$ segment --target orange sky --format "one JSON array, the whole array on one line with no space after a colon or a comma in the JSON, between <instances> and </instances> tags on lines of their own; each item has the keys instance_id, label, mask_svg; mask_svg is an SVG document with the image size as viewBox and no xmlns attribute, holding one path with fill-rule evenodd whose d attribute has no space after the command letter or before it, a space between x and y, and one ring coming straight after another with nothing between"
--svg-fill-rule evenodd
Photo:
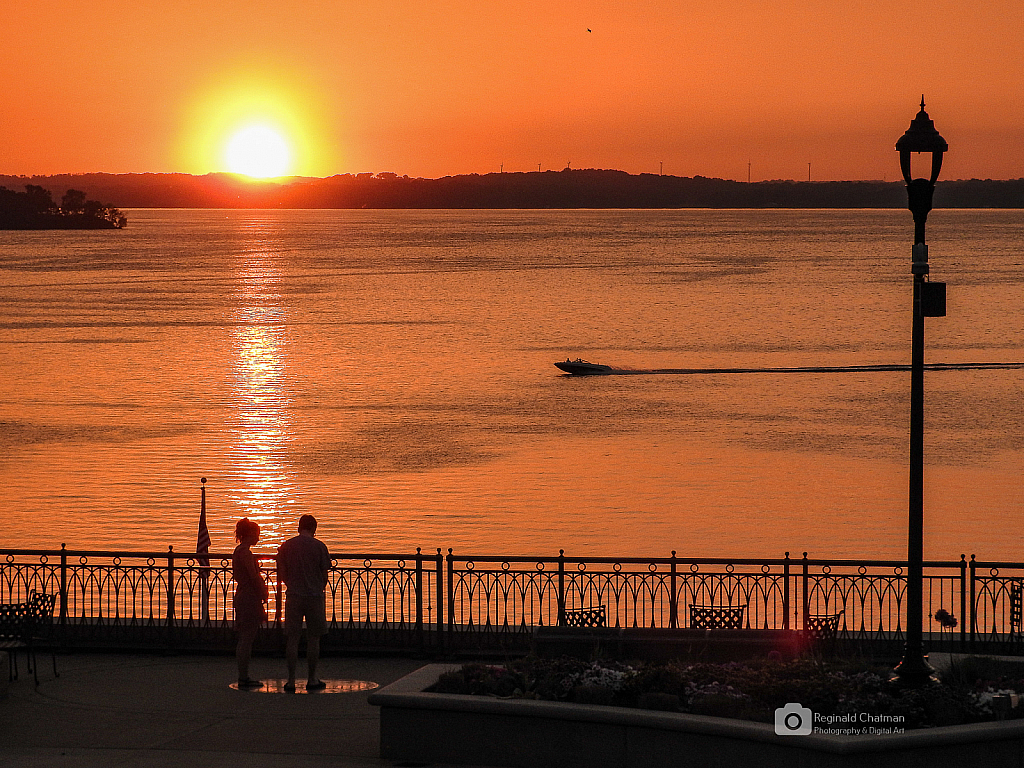
<instances>
[{"instance_id":1,"label":"orange sky","mask_svg":"<svg viewBox=\"0 0 1024 768\"><path fill-rule=\"evenodd\" d=\"M913 119L922 91L937 127L950 144L942 178L1024 178L1024 54L1024 4L1019 0L720 0L488 0L392 0L386 3L327 0L128 0L0 2L0 174L45 174L67 172L190 172L224 171L223 146L240 123L255 119L273 122L293 145L296 173L317 176L368 171L431 177L460 173L594 167L664 173L746 179L780 178L806 179L809 161L813 179L894 179L899 173L893 144Z\"/></svg>"}]
</instances>

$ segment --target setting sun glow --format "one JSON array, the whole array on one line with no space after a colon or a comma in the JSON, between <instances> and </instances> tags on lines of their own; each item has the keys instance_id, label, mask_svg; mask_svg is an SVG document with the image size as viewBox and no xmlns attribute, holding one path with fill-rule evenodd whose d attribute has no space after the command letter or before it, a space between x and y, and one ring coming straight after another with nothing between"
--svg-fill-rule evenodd
<instances>
[{"instance_id":1,"label":"setting sun glow","mask_svg":"<svg viewBox=\"0 0 1024 768\"><path fill-rule=\"evenodd\" d=\"M239 130L232 135L225 148L225 164L231 172L257 178L268 178L289 175L292 170L292 151L286 139L277 130L265 125L249 125Z\"/></svg>"},{"instance_id":2,"label":"setting sun glow","mask_svg":"<svg viewBox=\"0 0 1024 768\"><path fill-rule=\"evenodd\" d=\"M324 176L337 172L339 161L337 149L344 142L326 114L333 104L332 98L314 74L284 64L241 62L206 77L182 104L180 137L177 146L179 161L187 172L197 174L228 172L263 179L293 176Z\"/></svg>"}]
</instances>

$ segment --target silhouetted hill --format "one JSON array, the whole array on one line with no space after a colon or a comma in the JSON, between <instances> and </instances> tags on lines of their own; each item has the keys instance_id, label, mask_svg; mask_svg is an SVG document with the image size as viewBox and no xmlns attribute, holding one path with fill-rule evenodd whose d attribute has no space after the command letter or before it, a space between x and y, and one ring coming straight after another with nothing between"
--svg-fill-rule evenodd
<instances>
[{"instance_id":1,"label":"silhouetted hill","mask_svg":"<svg viewBox=\"0 0 1024 768\"><path fill-rule=\"evenodd\" d=\"M701 177L681 177L646 174L635 175L613 170L567 170L545 172L473 174L430 179L412 178L391 173L342 175L325 178L294 178L281 181L256 181L227 174L192 175L184 174L92 174L22 177L0 176L0 186L37 185L53 192L73 186L122 208L701 208L898 208L907 205L904 182L860 181L834 182L769 181L750 183ZM952 208L1024 208L1024 179L1005 181L979 180L938 182L934 206Z\"/></svg>"}]
</instances>

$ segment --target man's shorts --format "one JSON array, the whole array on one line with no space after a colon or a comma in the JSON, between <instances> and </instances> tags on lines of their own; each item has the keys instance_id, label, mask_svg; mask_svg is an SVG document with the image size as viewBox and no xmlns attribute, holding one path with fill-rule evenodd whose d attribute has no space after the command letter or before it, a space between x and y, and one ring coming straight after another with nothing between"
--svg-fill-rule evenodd
<instances>
[{"instance_id":1,"label":"man's shorts","mask_svg":"<svg viewBox=\"0 0 1024 768\"><path fill-rule=\"evenodd\" d=\"M301 635L303 618L306 622L307 637L318 637L327 633L327 629L324 596L312 597L308 596L287 594L285 606L285 616L284 629L285 635Z\"/></svg>"}]
</instances>

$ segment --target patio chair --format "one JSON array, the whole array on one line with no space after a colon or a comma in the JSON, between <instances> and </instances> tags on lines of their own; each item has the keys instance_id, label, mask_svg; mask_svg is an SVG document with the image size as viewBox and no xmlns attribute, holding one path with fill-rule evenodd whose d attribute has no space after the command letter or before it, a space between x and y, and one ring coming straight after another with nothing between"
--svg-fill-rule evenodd
<instances>
[{"instance_id":1,"label":"patio chair","mask_svg":"<svg viewBox=\"0 0 1024 768\"><path fill-rule=\"evenodd\" d=\"M690 618L690 628L707 630L714 629L744 629L744 616L747 606L710 606L693 604L689 606Z\"/></svg>"},{"instance_id":2,"label":"patio chair","mask_svg":"<svg viewBox=\"0 0 1024 768\"><path fill-rule=\"evenodd\" d=\"M9 682L18 678L17 657L18 651L24 651L27 659L29 655L28 628L31 608L29 603L0 604L0 650L7 651L9 666ZM28 660L29 668L31 668L31 660Z\"/></svg>"},{"instance_id":3,"label":"patio chair","mask_svg":"<svg viewBox=\"0 0 1024 768\"><path fill-rule=\"evenodd\" d=\"M576 609L564 609L562 625L568 627L590 628L606 626L606 612L604 604L595 607Z\"/></svg>"},{"instance_id":4,"label":"patio chair","mask_svg":"<svg viewBox=\"0 0 1024 768\"><path fill-rule=\"evenodd\" d=\"M830 641L835 639L843 612L833 614L811 614L807 616L805 631L808 637L815 640L821 640Z\"/></svg>"},{"instance_id":5,"label":"patio chair","mask_svg":"<svg viewBox=\"0 0 1024 768\"><path fill-rule=\"evenodd\" d=\"M810 646L820 651L830 652L834 651L839 624L845 612L841 612L833 614L810 614L806 616L804 634L809 641Z\"/></svg>"},{"instance_id":6,"label":"patio chair","mask_svg":"<svg viewBox=\"0 0 1024 768\"><path fill-rule=\"evenodd\" d=\"M30 595L30 622L28 626L29 636L27 640L32 654L33 666L36 681L38 685L38 676L36 667L35 646L35 640L44 641L49 647L52 663L54 676L59 677L53 645L53 616L57 595L33 591Z\"/></svg>"}]
</instances>

